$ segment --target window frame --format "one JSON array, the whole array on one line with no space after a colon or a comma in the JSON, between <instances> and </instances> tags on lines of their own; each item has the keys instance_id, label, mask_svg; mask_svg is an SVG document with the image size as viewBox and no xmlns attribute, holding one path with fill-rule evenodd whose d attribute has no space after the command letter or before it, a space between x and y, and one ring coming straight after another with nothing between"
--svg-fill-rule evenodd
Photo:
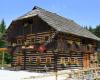
<instances>
[{"instance_id":1,"label":"window frame","mask_svg":"<svg viewBox=\"0 0 100 80\"><path fill-rule=\"evenodd\" d=\"M65 57L61 57L60 60L60 64L65 64L66 62L66 61Z\"/></svg>"},{"instance_id":2,"label":"window frame","mask_svg":"<svg viewBox=\"0 0 100 80\"><path fill-rule=\"evenodd\" d=\"M51 64L52 60L51 62L51 57L46 57L46 64Z\"/></svg>"},{"instance_id":3,"label":"window frame","mask_svg":"<svg viewBox=\"0 0 100 80\"><path fill-rule=\"evenodd\" d=\"M36 57L36 64L39 65L40 65L41 61L41 57L37 56L39 57ZM39 62L38 60L39 58Z\"/></svg>"}]
</instances>

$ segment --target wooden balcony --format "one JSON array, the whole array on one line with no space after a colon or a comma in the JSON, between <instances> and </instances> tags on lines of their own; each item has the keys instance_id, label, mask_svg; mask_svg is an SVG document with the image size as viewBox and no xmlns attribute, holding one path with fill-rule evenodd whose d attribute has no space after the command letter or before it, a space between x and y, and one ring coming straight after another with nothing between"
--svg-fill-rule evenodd
<instances>
[{"instance_id":1,"label":"wooden balcony","mask_svg":"<svg viewBox=\"0 0 100 80\"><path fill-rule=\"evenodd\" d=\"M95 50L93 46L81 45L77 47L73 45L70 47L70 51L75 52L79 52L90 53L94 53Z\"/></svg>"},{"instance_id":2,"label":"wooden balcony","mask_svg":"<svg viewBox=\"0 0 100 80\"><path fill-rule=\"evenodd\" d=\"M86 45L82 45L81 47L81 51L85 53L94 53L95 50L93 46L91 45L92 46Z\"/></svg>"}]
</instances>

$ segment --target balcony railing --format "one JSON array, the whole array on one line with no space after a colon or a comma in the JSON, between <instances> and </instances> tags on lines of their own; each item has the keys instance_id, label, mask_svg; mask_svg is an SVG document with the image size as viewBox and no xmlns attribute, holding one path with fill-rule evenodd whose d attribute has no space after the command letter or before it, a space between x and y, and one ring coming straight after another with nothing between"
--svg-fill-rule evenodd
<instances>
[{"instance_id":1,"label":"balcony railing","mask_svg":"<svg viewBox=\"0 0 100 80\"><path fill-rule=\"evenodd\" d=\"M79 46L81 47L81 51L87 53L94 53L95 50L93 46L91 45L92 46L86 45L81 45L83 46Z\"/></svg>"},{"instance_id":2,"label":"balcony railing","mask_svg":"<svg viewBox=\"0 0 100 80\"><path fill-rule=\"evenodd\" d=\"M73 44L67 45L67 43L65 47L65 45L63 46L60 45L59 47L57 44L57 50L60 51L66 51L79 52L90 53L94 53L95 49L93 46L94 45L82 45L84 44L77 45ZM20 44L16 43L16 46L20 46L25 44ZM8 44L8 48L10 46L12 46L13 48L14 44ZM31 45L33 43L30 42L29 44ZM28 43L27 40L26 43ZM34 43L34 45L35 45L35 44ZM66 48L66 46L67 46L67 47Z\"/></svg>"},{"instance_id":3,"label":"balcony railing","mask_svg":"<svg viewBox=\"0 0 100 80\"><path fill-rule=\"evenodd\" d=\"M94 53L95 50L93 46L92 45L90 46L84 45L80 45L76 47L77 46L71 45L70 50L70 51L77 52L79 52L90 53Z\"/></svg>"}]
</instances>

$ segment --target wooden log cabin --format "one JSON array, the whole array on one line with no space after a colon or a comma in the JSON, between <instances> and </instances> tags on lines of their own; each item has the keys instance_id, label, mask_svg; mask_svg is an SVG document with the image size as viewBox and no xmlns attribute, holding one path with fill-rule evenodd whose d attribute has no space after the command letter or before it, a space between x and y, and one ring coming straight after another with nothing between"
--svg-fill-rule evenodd
<instances>
[{"instance_id":1,"label":"wooden log cabin","mask_svg":"<svg viewBox=\"0 0 100 80\"><path fill-rule=\"evenodd\" d=\"M55 13L50 12L43 9L39 7L35 6L32 10L22 16L21 16L14 20L12 22L8 28L6 37L8 42L8 50L12 57L12 61L11 65L14 66L20 66L20 69L36 71L38 70L41 71L46 71L44 70L51 71L61 70L70 69L80 69L85 68L96 67L97 62L96 55L96 42L99 41L100 41L100 39L94 35L90 32L84 29L79 25L72 20L68 19L65 18L60 16Z\"/></svg>"}]
</instances>

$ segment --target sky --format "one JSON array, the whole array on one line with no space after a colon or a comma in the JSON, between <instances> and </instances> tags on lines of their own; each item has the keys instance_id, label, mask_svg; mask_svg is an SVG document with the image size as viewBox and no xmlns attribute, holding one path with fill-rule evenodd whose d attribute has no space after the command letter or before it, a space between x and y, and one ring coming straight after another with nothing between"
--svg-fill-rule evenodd
<instances>
[{"instance_id":1,"label":"sky","mask_svg":"<svg viewBox=\"0 0 100 80\"><path fill-rule=\"evenodd\" d=\"M60 15L69 19L71 19L75 21L77 23L82 26L87 26L85 25L94 27L99 24L100 24L100 0L1 0L0 3L1 3L0 6L0 20L4 19L8 28L9 24L10 26L11 21L24 14L31 10L33 10L31 9L35 6L38 6L51 12L56 13L59 15Z\"/></svg>"}]
</instances>

